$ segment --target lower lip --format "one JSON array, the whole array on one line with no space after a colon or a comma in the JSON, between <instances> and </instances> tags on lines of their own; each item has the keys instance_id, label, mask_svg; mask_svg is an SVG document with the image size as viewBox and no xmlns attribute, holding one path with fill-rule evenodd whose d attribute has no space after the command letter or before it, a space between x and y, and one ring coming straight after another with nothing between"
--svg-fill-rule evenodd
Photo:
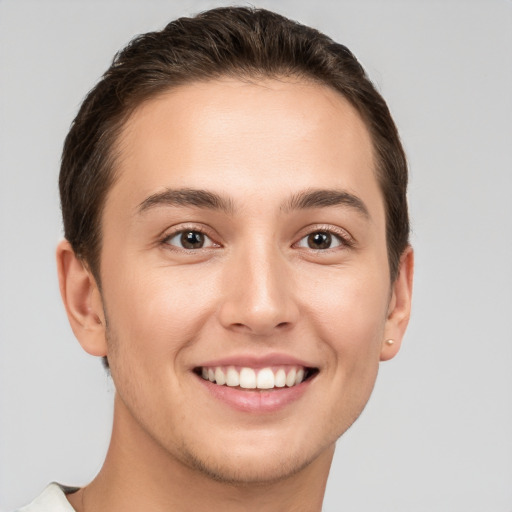
<instances>
[{"instance_id":1,"label":"lower lip","mask_svg":"<svg viewBox=\"0 0 512 512\"><path fill-rule=\"evenodd\" d=\"M299 399L305 392L309 386L312 378L292 387L274 388L271 390L263 390L251 389L247 390L221 385L215 384L198 376L199 380L203 385L214 397L235 409L240 411L254 413L267 413L274 412Z\"/></svg>"}]
</instances>

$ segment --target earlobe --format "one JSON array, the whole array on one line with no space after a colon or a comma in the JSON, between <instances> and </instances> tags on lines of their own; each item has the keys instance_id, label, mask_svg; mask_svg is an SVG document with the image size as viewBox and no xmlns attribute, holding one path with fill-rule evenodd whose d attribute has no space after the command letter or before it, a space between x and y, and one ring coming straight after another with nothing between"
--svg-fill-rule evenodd
<instances>
[{"instance_id":1,"label":"earlobe","mask_svg":"<svg viewBox=\"0 0 512 512\"><path fill-rule=\"evenodd\" d=\"M78 258L67 240L62 240L58 245L56 253L59 283L61 295L72 330L86 352L96 356L103 356L107 354L105 323L102 301L98 286L94 277L82 260Z\"/></svg>"},{"instance_id":2,"label":"earlobe","mask_svg":"<svg viewBox=\"0 0 512 512\"><path fill-rule=\"evenodd\" d=\"M402 340L410 318L412 294L414 262L414 258L413 249L409 246L402 255L400 261L398 276L393 284L392 295L389 306L385 330L385 336L382 342L381 357L381 361L389 360L397 354L400 348Z\"/></svg>"}]
</instances>

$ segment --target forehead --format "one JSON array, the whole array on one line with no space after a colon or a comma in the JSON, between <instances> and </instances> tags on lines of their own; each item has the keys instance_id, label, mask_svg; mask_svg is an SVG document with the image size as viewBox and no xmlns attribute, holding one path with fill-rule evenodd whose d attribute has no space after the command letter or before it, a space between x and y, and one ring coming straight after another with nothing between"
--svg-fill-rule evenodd
<instances>
[{"instance_id":1,"label":"forehead","mask_svg":"<svg viewBox=\"0 0 512 512\"><path fill-rule=\"evenodd\" d=\"M111 192L132 204L139 204L143 198L165 187L190 187L243 194L266 193L268 197L294 186L305 188L326 187L379 192L375 177L372 142L365 124L357 112L343 96L327 86L288 79L251 82L225 78L213 81L194 83L178 87L145 102L136 109L124 126L119 139L118 179Z\"/></svg>"}]
</instances>

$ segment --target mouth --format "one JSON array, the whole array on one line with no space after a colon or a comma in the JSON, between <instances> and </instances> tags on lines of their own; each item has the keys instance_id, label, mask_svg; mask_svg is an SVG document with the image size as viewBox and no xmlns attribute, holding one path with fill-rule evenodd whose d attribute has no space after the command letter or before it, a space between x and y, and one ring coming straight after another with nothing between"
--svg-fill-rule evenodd
<instances>
[{"instance_id":1,"label":"mouth","mask_svg":"<svg viewBox=\"0 0 512 512\"><path fill-rule=\"evenodd\" d=\"M218 386L228 387L243 390L276 390L295 387L306 381L313 379L319 372L318 368L314 368L297 365L281 365L279 366L271 366L259 368L234 366L203 366L194 368L194 371L200 378Z\"/></svg>"}]
</instances>

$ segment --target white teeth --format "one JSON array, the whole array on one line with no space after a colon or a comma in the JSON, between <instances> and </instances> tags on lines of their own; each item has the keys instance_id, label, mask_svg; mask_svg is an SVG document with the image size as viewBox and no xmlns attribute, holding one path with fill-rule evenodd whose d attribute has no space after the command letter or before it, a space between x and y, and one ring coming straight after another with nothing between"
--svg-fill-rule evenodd
<instances>
[{"instance_id":1,"label":"white teeth","mask_svg":"<svg viewBox=\"0 0 512 512\"><path fill-rule=\"evenodd\" d=\"M242 368L240 372L240 387L247 389L252 389L256 388L256 375L254 370L250 368Z\"/></svg>"},{"instance_id":2,"label":"white teeth","mask_svg":"<svg viewBox=\"0 0 512 512\"><path fill-rule=\"evenodd\" d=\"M270 368L264 368L259 371L257 377L257 383L256 387L260 389L270 389L274 387L275 377L274 379L274 374Z\"/></svg>"},{"instance_id":3,"label":"white teeth","mask_svg":"<svg viewBox=\"0 0 512 512\"><path fill-rule=\"evenodd\" d=\"M222 385L225 384L226 380L224 373L220 367L217 367L215 370L215 380L218 385Z\"/></svg>"},{"instance_id":4,"label":"white teeth","mask_svg":"<svg viewBox=\"0 0 512 512\"><path fill-rule=\"evenodd\" d=\"M284 370L280 369L276 372L274 381L275 387L283 388L286 384L286 374Z\"/></svg>"},{"instance_id":5,"label":"white teeth","mask_svg":"<svg viewBox=\"0 0 512 512\"><path fill-rule=\"evenodd\" d=\"M201 367L201 374L202 378L218 385L226 385L230 387L240 387L246 389L260 389L264 390L276 388L291 387L295 386L304 381L305 373L304 367L292 366L285 366L280 368L270 367L255 369L248 367L244 367L239 370L233 366L223 367L219 366L217 367Z\"/></svg>"},{"instance_id":6,"label":"white teeth","mask_svg":"<svg viewBox=\"0 0 512 512\"><path fill-rule=\"evenodd\" d=\"M296 371L293 367L289 372L286 378L286 386L290 387L294 385L295 384L296 372Z\"/></svg>"},{"instance_id":7,"label":"white teeth","mask_svg":"<svg viewBox=\"0 0 512 512\"><path fill-rule=\"evenodd\" d=\"M236 387L240 385L240 379L239 374L234 367L228 367L227 372L226 380L226 384L231 387Z\"/></svg>"}]
</instances>

